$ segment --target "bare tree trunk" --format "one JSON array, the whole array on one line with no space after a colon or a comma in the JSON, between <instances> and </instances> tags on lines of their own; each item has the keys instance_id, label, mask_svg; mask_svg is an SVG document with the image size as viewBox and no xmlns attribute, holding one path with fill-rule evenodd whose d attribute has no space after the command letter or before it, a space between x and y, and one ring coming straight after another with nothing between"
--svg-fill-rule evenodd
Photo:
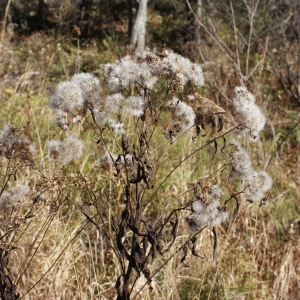
<instances>
[{"instance_id":1,"label":"bare tree trunk","mask_svg":"<svg viewBox=\"0 0 300 300\"><path fill-rule=\"evenodd\" d=\"M126 0L126 2L128 6L128 45L130 42L132 34L133 20L133 7L132 0Z\"/></svg>"},{"instance_id":2,"label":"bare tree trunk","mask_svg":"<svg viewBox=\"0 0 300 300\"><path fill-rule=\"evenodd\" d=\"M146 26L147 16L147 4L148 0L139 0L139 6L136 19L133 27L131 39L131 46L135 47L136 46L138 51L142 51L145 47Z\"/></svg>"},{"instance_id":3,"label":"bare tree trunk","mask_svg":"<svg viewBox=\"0 0 300 300\"><path fill-rule=\"evenodd\" d=\"M198 20L202 20L202 0L197 0L197 8L195 12L197 17L195 20L195 40L196 46L197 48L200 44L201 40L201 36L200 31L201 27Z\"/></svg>"},{"instance_id":4,"label":"bare tree trunk","mask_svg":"<svg viewBox=\"0 0 300 300\"><path fill-rule=\"evenodd\" d=\"M38 2L37 15L35 19L36 26L35 24L35 26L37 30L41 30L45 29L45 28L47 24L47 15L48 9L47 4L43 1L45 0L39 0Z\"/></svg>"}]
</instances>

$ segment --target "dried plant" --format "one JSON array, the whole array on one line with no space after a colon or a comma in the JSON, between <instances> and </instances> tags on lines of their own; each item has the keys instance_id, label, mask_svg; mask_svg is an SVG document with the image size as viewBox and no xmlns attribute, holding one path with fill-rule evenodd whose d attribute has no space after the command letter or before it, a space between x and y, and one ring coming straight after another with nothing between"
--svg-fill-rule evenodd
<instances>
[{"instance_id":1,"label":"dried plant","mask_svg":"<svg viewBox=\"0 0 300 300\"><path fill-rule=\"evenodd\" d=\"M104 66L105 81L101 83L94 75L82 73L77 74L69 81L58 84L54 93L49 100L49 105L56 115L53 123L64 131L67 136L64 141L50 140L48 144L49 159L53 172L51 176L38 168L34 161L34 148L29 138L20 138L23 131L8 125L0 132L0 146L2 157L6 161L7 173L0 194L0 208L7 211L15 207L21 207L12 214L14 221L4 228L4 234L0 246L5 256L11 252L20 234L17 224L24 224L46 207L50 207L48 217L49 223L65 203L73 204L76 208L103 238L108 248L112 251L119 266L120 274L115 278L117 299L136 299L146 285L153 289L152 278L162 270L175 253L183 251L181 261L184 265L189 251L196 257L205 258L196 251L197 238L206 227L212 228L214 238L214 257L216 257L218 239L215 227L226 221L229 216L227 205L232 198L238 206L243 194L251 201L262 201L272 185L271 177L264 171L255 171L245 147L247 141L257 141L266 121L265 117L255 103L255 97L244 86L235 88L236 95L233 100L234 110L231 114L199 94L199 87L204 86L204 75L200 66L179 55L165 49L148 50L128 55L119 61ZM223 157L217 170L204 179L200 174L177 198L176 208L167 209L159 215L151 213L161 190L175 172L201 151L207 151L212 160L217 160L219 151ZM192 141L201 139L206 120L199 122L194 108L201 99L201 107L218 119L219 127L214 137L207 139L201 146L193 147ZM98 155L98 179L88 175L89 171L78 167L77 162L87 150ZM11 186L10 178L19 172L19 167L34 169L37 175L27 185ZM226 191L218 177L221 172L242 183L234 192ZM17 284L31 262L25 261L18 280L13 284L7 279L1 295L9 291L13 296ZM186 145L187 154L183 157L176 157L176 146L184 138L191 141L190 146ZM86 133L92 134L97 141L88 145L81 140ZM158 256L165 258L164 263L154 270L150 267ZM163 162L164 156L170 160L171 169L165 170ZM188 231L186 239L178 241L179 231ZM2 263L1 272L10 279L9 272ZM145 277L145 284L136 289L140 277ZM33 199L22 205L22 198ZM186 228L181 226L182 215ZM71 164L70 170L63 167ZM32 246L32 258L35 253ZM226 141L232 139L231 144Z\"/></svg>"}]
</instances>

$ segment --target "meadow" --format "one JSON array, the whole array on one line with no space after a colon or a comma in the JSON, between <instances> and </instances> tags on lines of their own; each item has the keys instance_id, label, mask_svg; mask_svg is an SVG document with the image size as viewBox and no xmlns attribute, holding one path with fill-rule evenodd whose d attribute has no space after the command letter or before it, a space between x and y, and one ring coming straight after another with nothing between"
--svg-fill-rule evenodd
<instances>
[{"instance_id":1,"label":"meadow","mask_svg":"<svg viewBox=\"0 0 300 300\"><path fill-rule=\"evenodd\" d=\"M263 51L259 58L260 66L254 73L255 79L249 88L266 119L266 124L260 133L259 140L254 143L243 135L256 140L249 129L234 121L234 87L243 85L230 74L223 83L222 73L231 71L220 51L213 66L209 61L202 65L204 80L202 84L200 68L194 78L191 74L197 67L193 64L189 72L182 73L183 67L171 69L159 64L173 55L170 49L146 50L144 54L129 54L128 46L119 46L113 41L106 41L105 45L86 43L79 46L69 37L55 37L41 32L22 37L20 42L12 33L2 30L0 72L1 76L0 89L0 166L1 190L0 289L2 299L116 299L244 299L298 299L300 294L299 286L300 270L299 149L299 106L284 102L284 94L265 83L268 63ZM258 201L252 201L247 186L247 179L234 180L238 163L234 162L235 152L239 147L232 139L239 139L251 159L254 170L266 170L274 183ZM90 74L85 84L95 84L89 91L90 102L67 108L66 94L60 97L58 87L63 82L74 80L73 74ZM122 57L129 57L127 61L161 66L150 70L158 78L124 83L122 75L126 67L119 72L114 64L118 60L122 63ZM216 185L222 188L216 215L207 221L196 222L189 216L197 211L196 202L207 205ZM123 93L116 102L123 110L105 106L112 91ZM213 81L224 84L228 89L221 93L212 89ZM21 196L14 200L13 190L14 186L22 186ZM186 114L190 109L195 112L195 125ZM113 120L104 115L105 108L115 115ZM138 104L136 97L148 98L146 103ZM132 100L132 106L125 108L125 97ZM176 109L184 102L184 114ZM79 81L70 89L75 95ZM228 100L220 99L226 93ZM65 108L68 113L59 115ZM174 61L181 61L179 54ZM211 214L207 211L202 217Z\"/></svg>"}]
</instances>

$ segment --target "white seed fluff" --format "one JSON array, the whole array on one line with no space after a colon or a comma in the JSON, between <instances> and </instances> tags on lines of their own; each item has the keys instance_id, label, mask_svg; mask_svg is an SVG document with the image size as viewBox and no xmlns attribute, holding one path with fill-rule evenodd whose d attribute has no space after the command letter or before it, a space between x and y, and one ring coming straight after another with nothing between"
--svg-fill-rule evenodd
<instances>
[{"instance_id":1,"label":"white seed fluff","mask_svg":"<svg viewBox=\"0 0 300 300\"><path fill-rule=\"evenodd\" d=\"M3 191L0 197L0 209L17 205L20 201L30 193L30 189L28 185L17 185L13 187L8 191Z\"/></svg>"},{"instance_id":2,"label":"white seed fluff","mask_svg":"<svg viewBox=\"0 0 300 300\"><path fill-rule=\"evenodd\" d=\"M249 200L254 201L260 200L264 198L266 193L272 188L272 179L269 174L265 171L256 171L253 169L251 160L249 155L247 151L241 146L239 142L233 140L232 143L237 147L233 155L233 163L232 161L233 170L231 178L240 180L244 182L246 186L245 193Z\"/></svg>"},{"instance_id":3,"label":"white seed fluff","mask_svg":"<svg viewBox=\"0 0 300 300\"><path fill-rule=\"evenodd\" d=\"M219 208L222 192L221 188L217 184L210 187L207 199L208 204L204 203L200 200L194 201L192 205L192 214L186 217L185 220L191 231L197 231L200 226L217 226L223 222L229 217L229 213L223 211Z\"/></svg>"},{"instance_id":4,"label":"white seed fluff","mask_svg":"<svg viewBox=\"0 0 300 300\"><path fill-rule=\"evenodd\" d=\"M172 109L171 113L173 121L173 122L168 130L165 135L172 141L191 128L195 123L196 114L191 106L184 102L176 98L171 101L167 102L167 106L171 107Z\"/></svg>"},{"instance_id":5,"label":"white seed fluff","mask_svg":"<svg viewBox=\"0 0 300 300\"><path fill-rule=\"evenodd\" d=\"M131 115L136 117L140 117L144 113L145 103L144 98L140 96L130 96L125 100L125 104L123 108L123 112Z\"/></svg>"},{"instance_id":6,"label":"white seed fluff","mask_svg":"<svg viewBox=\"0 0 300 300\"><path fill-rule=\"evenodd\" d=\"M107 96L105 100L105 104L104 108L105 112L109 114L112 113L119 113L122 107L122 101L124 100L124 96L120 93L114 93L116 94L111 94Z\"/></svg>"},{"instance_id":7,"label":"white seed fluff","mask_svg":"<svg viewBox=\"0 0 300 300\"><path fill-rule=\"evenodd\" d=\"M63 142L55 140L50 140L48 144L49 154L51 160L54 160L59 162L65 165L69 163L73 160L79 158L83 155L83 151L84 145L83 141L74 137L67 137Z\"/></svg>"},{"instance_id":8,"label":"white seed fluff","mask_svg":"<svg viewBox=\"0 0 300 300\"><path fill-rule=\"evenodd\" d=\"M55 110L59 110L68 113L74 112L75 108L81 108L84 103L84 99L83 96L82 91L79 85L73 82L67 81L66 81L57 85L54 95L51 96L48 103L49 103L49 107Z\"/></svg>"},{"instance_id":9,"label":"white seed fluff","mask_svg":"<svg viewBox=\"0 0 300 300\"><path fill-rule=\"evenodd\" d=\"M71 83L76 85L80 87L84 101L90 104L95 108L97 108L101 103L100 92L101 94L101 87L99 79L93 75L88 73L81 73L74 75L71 80Z\"/></svg>"},{"instance_id":10,"label":"white seed fluff","mask_svg":"<svg viewBox=\"0 0 300 300\"><path fill-rule=\"evenodd\" d=\"M255 99L254 95L249 92L246 87L242 86L235 88L235 96L233 99L233 104L235 108L234 116L236 122L238 126L237 131L238 135L245 135L250 141L257 142L259 139L259 135L261 131L264 127L266 122L266 118L259 108L255 103Z\"/></svg>"}]
</instances>

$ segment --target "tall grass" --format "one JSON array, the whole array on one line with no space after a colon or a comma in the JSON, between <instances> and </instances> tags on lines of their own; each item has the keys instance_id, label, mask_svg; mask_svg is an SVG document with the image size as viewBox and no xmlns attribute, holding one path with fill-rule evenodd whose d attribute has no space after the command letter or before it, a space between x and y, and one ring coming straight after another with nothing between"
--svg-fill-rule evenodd
<instances>
[{"instance_id":1,"label":"tall grass","mask_svg":"<svg viewBox=\"0 0 300 300\"><path fill-rule=\"evenodd\" d=\"M10 208L1 214L1 252L2 272L11 279L11 291L6 284L6 290L17 299L17 292L24 299L46 298L51 299L113 299L117 296L116 281L128 266L128 262L120 256L119 249L114 244L116 240L113 226L117 224L116 219L126 210L126 178L128 170L118 173L114 165L101 164L101 158L107 147L111 153L122 153L122 137L116 135L107 126L104 132L101 125L93 123L93 116L80 112L87 121L72 125L72 134L83 139L85 146L83 157L65 165L51 161L47 144L49 140L65 140L67 133L52 125L53 114L47 106L48 96L54 93L56 83L71 77L77 53L63 58L55 42L34 54L32 64L24 59L30 48L16 49L7 43L8 55L3 63L18 71L16 78L4 81L1 87L3 98L1 112L1 130L8 122L19 128L20 136L34 142L37 149L33 157L34 165L22 160L13 163L1 156L1 193L16 185L27 184L31 189L31 193L22 199L19 205ZM274 188L265 200L268 204L262 207L256 202L250 204L243 195L238 195L240 204L238 212L233 199L226 205L230 215L228 220L215 227L219 246L214 250L215 238L210 228L198 228L200 232L195 243L195 253L201 257L193 256L190 250L192 234L184 224L184 220L191 212L191 205L196 196L205 197L207 188L217 183L223 188L222 205L233 194L237 194L242 188L239 183L227 180L231 170L231 159L234 148L228 144L230 139L226 134L226 143L221 136L231 129L229 120L223 119L224 127L219 133L215 122L205 124L197 138L195 132L189 130L171 144L165 136L167 126L172 124L170 117L171 108L164 107L161 112L153 110L150 120L158 116L161 124L153 122L147 128L148 138L153 131L147 150L154 172L150 190L142 181L140 188L143 192L142 210L149 223L159 229L174 209L184 208L171 217L158 240L161 251L171 246L168 252L161 256L157 251L152 265L150 254L147 261L152 283L148 286L146 277L140 275L142 266L135 266L130 274L129 290L123 288L122 276L120 297L125 297L128 291L132 299L291 299L297 299L299 271L297 267L299 231L299 210L296 199L299 195L299 189L289 177L288 169L282 165L283 160L273 159L269 169L274 181ZM247 146L256 169L263 169L266 159L272 155L272 141L263 139L254 146ZM144 127L140 118L124 118L126 132L131 148L141 151L140 136L135 134ZM122 241L129 254L134 240L141 242L140 237L135 237L127 223ZM169 87L157 88L153 92L151 100L157 105L162 103ZM130 187L133 197L129 202L133 219L137 216L136 187ZM195 93L196 100L188 103L196 110L203 99ZM208 116L216 114L216 108L206 104ZM93 64L95 73L103 77L103 71ZM99 57L99 64L115 58ZM174 243L172 232L177 221L178 225ZM138 229L146 234L145 224ZM179 91L180 97L186 97L185 91ZM41 44L40 39L36 37L35 42ZM104 88L104 94L108 94L108 89ZM5 257L8 253L9 262Z\"/></svg>"}]
</instances>

